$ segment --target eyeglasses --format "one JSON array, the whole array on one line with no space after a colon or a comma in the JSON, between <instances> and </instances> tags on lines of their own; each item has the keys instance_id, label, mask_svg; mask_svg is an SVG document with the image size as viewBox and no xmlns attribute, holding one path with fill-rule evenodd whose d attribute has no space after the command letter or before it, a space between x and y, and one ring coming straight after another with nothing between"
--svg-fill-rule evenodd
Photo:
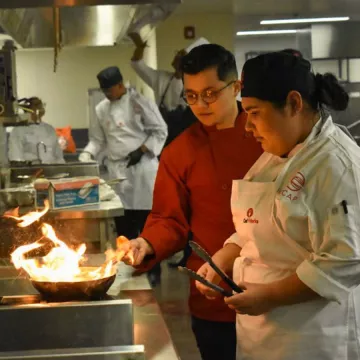
<instances>
[{"instance_id":1,"label":"eyeglasses","mask_svg":"<svg viewBox=\"0 0 360 360\"><path fill-rule=\"evenodd\" d=\"M217 101L221 92L225 89L237 81L232 81L219 90L205 90L200 93L196 93L191 91L185 92L183 97L185 101L186 101L188 105L193 105L197 103L199 96L200 96L203 101L208 104L211 104Z\"/></svg>"}]
</instances>

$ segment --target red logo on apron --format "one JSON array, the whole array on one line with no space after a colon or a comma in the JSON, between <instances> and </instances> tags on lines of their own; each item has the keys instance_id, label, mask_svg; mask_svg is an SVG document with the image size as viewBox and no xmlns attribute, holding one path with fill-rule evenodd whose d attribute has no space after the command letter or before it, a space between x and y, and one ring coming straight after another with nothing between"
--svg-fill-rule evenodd
<instances>
[{"instance_id":1,"label":"red logo on apron","mask_svg":"<svg viewBox=\"0 0 360 360\"><path fill-rule=\"evenodd\" d=\"M305 183L305 179L304 175L300 172L298 172L290 181L289 185L286 187L290 190L295 192L300 190L304 187Z\"/></svg>"},{"instance_id":2,"label":"red logo on apron","mask_svg":"<svg viewBox=\"0 0 360 360\"><path fill-rule=\"evenodd\" d=\"M243 219L243 223L256 224L260 223L259 222L255 217L255 219L251 217L254 215L254 211L253 208L249 208L247 211L247 218L245 218Z\"/></svg>"}]
</instances>

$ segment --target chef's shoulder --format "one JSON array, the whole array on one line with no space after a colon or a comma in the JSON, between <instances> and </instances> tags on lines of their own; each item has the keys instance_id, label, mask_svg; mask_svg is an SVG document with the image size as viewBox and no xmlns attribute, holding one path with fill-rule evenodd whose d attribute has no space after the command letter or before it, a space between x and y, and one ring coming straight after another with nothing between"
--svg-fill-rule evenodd
<instances>
[{"instance_id":1,"label":"chef's shoulder","mask_svg":"<svg viewBox=\"0 0 360 360\"><path fill-rule=\"evenodd\" d=\"M360 174L360 148L355 149L356 143L353 149L345 148L334 143L331 137L317 155L316 153L308 166L308 170L304 169L305 181L307 185L308 199L313 199L314 202L317 201L319 205L331 206L345 199L351 201L359 198Z\"/></svg>"},{"instance_id":2,"label":"chef's shoulder","mask_svg":"<svg viewBox=\"0 0 360 360\"><path fill-rule=\"evenodd\" d=\"M199 122L195 122L174 139L164 150L161 156L165 160L179 165L186 166L191 166L195 162L197 155L201 149L205 147L208 143L207 139L207 135L201 124Z\"/></svg>"},{"instance_id":3,"label":"chef's shoulder","mask_svg":"<svg viewBox=\"0 0 360 360\"><path fill-rule=\"evenodd\" d=\"M51 133L56 133L56 131L53 125L50 124L46 122L42 122L41 125L43 128L44 130L45 128L46 133L53 134Z\"/></svg>"},{"instance_id":4,"label":"chef's shoulder","mask_svg":"<svg viewBox=\"0 0 360 360\"><path fill-rule=\"evenodd\" d=\"M147 110L150 109L157 108L156 104L153 100L146 97L133 88L128 88L127 91L127 96L129 96L130 101L136 113L140 113L141 114L143 109Z\"/></svg>"},{"instance_id":5,"label":"chef's shoulder","mask_svg":"<svg viewBox=\"0 0 360 360\"><path fill-rule=\"evenodd\" d=\"M97 116L100 117L108 111L110 106L110 100L109 100L106 98L101 101L100 102L100 103L96 105L95 110Z\"/></svg>"}]
</instances>

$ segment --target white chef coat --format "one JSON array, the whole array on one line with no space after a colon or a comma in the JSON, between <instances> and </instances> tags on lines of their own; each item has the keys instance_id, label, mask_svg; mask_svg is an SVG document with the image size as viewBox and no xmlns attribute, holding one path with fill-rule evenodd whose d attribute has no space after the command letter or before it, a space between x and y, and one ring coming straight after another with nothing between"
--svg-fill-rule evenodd
<instances>
[{"instance_id":1,"label":"white chef coat","mask_svg":"<svg viewBox=\"0 0 360 360\"><path fill-rule=\"evenodd\" d=\"M186 104L182 97L183 89L183 84L182 79L175 78L171 72L160 70L156 70L148 66L142 59L138 61L132 61L131 63L133 68L138 75L147 85L153 89L157 105L159 106L164 95L166 90L166 92L163 103L165 106L168 111L176 109L180 105L186 108Z\"/></svg>"},{"instance_id":2,"label":"white chef coat","mask_svg":"<svg viewBox=\"0 0 360 360\"><path fill-rule=\"evenodd\" d=\"M322 297L318 299L304 303L276 308L266 314L258 316L237 315L238 360L347 360L360 359L359 333L360 329L360 221L360 148L334 124L330 116L324 123L319 122L304 143L296 146L286 160L265 152L249 171L243 180L233 181L231 205L236 231L225 243L235 243L241 247L240 257L236 259L234 266L234 280L238 282L267 283L279 280L296 273L305 284ZM347 203L347 215L341 203L344 199Z\"/></svg>"},{"instance_id":3,"label":"white chef coat","mask_svg":"<svg viewBox=\"0 0 360 360\"><path fill-rule=\"evenodd\" d=\"M56 164L65 163L62 150L59 144L57 135L55 130L51 125L41 121L39 124L33 124L26 126L21 126L15 127L10 134L8 148L10 161L30 161L35 163ZM40 160L38 157L38 148L39 150L39 154ZM46 145L40 144L42 142Z\"/></svg>"},{"instance_id":4,"label":"white chef coat","mask_svg":"<svg viewBox=\"0 0 360 360\"><path fill-rule=\"evenodd\" d=\"M127 89L127 93L114 103L105 98L96 108L96 120L89 130L90 141L84 150L96 157L99 152L106 149L109 161L108 166L110 178L127 178L117 185L117 192L121 199L125 209L148 210L152 208L152 198L155 179L158 167L158 158L167 137L167 127L155 103L141 95L133 89ZM137 149L144 144L150 152L145 153L138 164L127 168L128 158L129 153Z\"/></svg>"}]
</instances>

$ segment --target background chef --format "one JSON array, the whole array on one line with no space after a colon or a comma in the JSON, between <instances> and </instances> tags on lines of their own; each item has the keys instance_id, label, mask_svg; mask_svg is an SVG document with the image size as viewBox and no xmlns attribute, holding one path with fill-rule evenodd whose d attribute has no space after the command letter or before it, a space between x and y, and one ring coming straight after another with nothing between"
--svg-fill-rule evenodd
<instances>
[{"instance_id":1,"label":"background chef","mask_svg":"<svg viewBox=\"0 0 360 360\"><path fill-rule=\"evenodd\" d=\"M64 163L63 152L59 144L55 129L49 124L42 121L42 119L45 114L45 107L42 101L37 97L32 97L19 100L21 107L26 111L30 112L33 124L26 126L19 126L14 128L10 133L9 142L8 154L10 162L21 162L28 161L34 163L45 163L49 164Z\"/></svg>"},{"instance_id":2,"label":"background chef","mask_svg":"<svg viewBox=\"0 0 360 360\"><path fill-rule=\"evenodd\" d=\"M142 229L152 205L154 183L158 167L158 157L166 140L167 128L155 103L141 95L133 89L127 89L123 83L123 78L118 67L109 67L100 72L97 77L101 88L107 97L96 106L96 121L89 131L89 142L78 160L85 162L90 161L102 150L107 150L109 160L108 165L110 179L124 178L122 182L118 184L116 189L125 209L125 216L116 218L116 222L118 233L131 239L136 238Z\"/></svg>"},{"instance_id":3,"label":"background chef","mask_svg":"<svg viewBox=\"0 0 360 360\"><path fill-rule=\"evenodd\" d=\"M224 300L237 314L238 359L254 360L359 359L358 321L360 312L360 229L358 219L360 208L360 150L356 143L335 125L324 109L345 110L349 97L332 74L312 74L309 61L283 52L263 55L247 61L244 65L242 79L242 104L248 115L246 127L261 144L265 152L242 180L233 181L231 204L236 231L226 242L224 247L213 258L225 271L230 272L233 264L234 279L242 284L245 291ZM206 264L197 272L214 282L220 281ZM210 290L197 282L197 288L207 296L217 296Z\"/></svg>"}]
</instances>

